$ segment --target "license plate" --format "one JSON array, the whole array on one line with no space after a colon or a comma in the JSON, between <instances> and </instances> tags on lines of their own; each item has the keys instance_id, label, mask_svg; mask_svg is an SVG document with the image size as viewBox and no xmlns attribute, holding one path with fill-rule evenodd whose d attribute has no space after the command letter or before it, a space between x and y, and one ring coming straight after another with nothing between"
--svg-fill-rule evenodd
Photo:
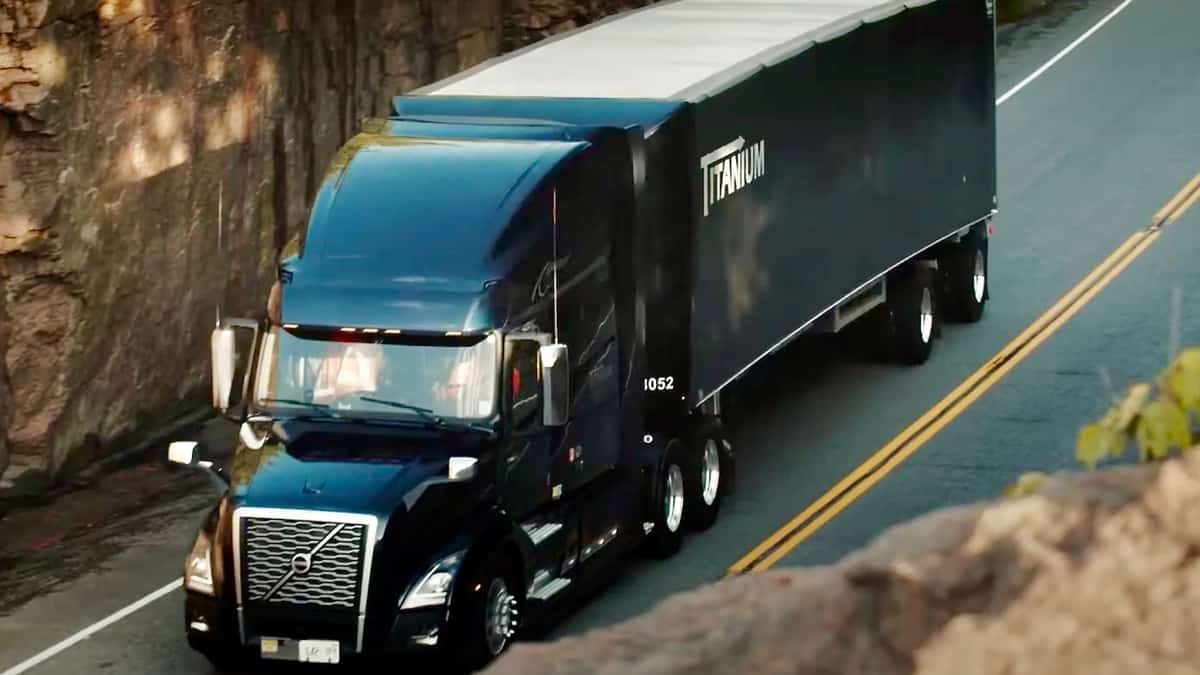
<instances>
[{"instance_id":1,"label":"license plate","mask_svg":"<svg viewBox=\"0 0 1200 675\"><path fill-rule=\"evenodd\" d=\"M340 643L335 640L297 640L286 638L273 638L263 637L260 642L260 653L262 658L272 660L328 664L340 664Z\"/></svg>"},{"instance_id":2,"label":"license plate","mask_svg":"<svg viewBox=\"0 0 1200 675\"><path fill-rule=\"evenodd\" d=\"M340 645L339 641L317 640L299 640L298 645L298 658L299 662L338 664L340 660Z\"/></svg>"}]
</instances>

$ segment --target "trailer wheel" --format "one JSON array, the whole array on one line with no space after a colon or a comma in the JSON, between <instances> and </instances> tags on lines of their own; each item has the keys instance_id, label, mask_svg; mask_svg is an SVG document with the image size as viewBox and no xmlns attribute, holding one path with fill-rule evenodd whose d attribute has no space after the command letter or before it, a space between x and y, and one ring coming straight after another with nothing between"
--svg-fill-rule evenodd
<instances>
[{"instance_id":1,"label":"trailer wheel","mask_svg":"<svg viewBox=\"0 0 1200 675\"><path fill-rule=\"evenodd\" d=\"M711 527L718 519L723 494L727 491L728 483L732 476L731 460L724 444L724 438L718 423L712 421L702 425L693 440L692 480L686 482L688 510L688 523L691 528L702 531Z\"/></svg>"},{"instance_id":2,"label":"trailer wheel","mask_svg":"<svg viewBox=\"0 0 1200 675\"><path fill-rule=\"evenodd\" d=\"M943 274L944 292L947 318L960 322L971 323L980 321L988 295L987 279L988 273L988 240L985 234L985 226L977 225L959 242L949 247L938 262Z\"/></svg>"},{"instance_id":3,"label":"trailer wheel","mask_svg":"<svg viewBox=\"0 0 1200 675\"><path fill-rule=\"evenodd\" d=\"M887 341L893 358L901 363L918 365L927 361L931 353L933 340L938 328L937 296L932 270L925 266L917 264L908 266L898 274L889 287L886 305Z\"/></svg>"},{"instance_id":4,"label":"trailer wheel","mask_svg":"<svg viewBox=\"0 0 1200 675\"><path fill-rule=\"evenodd\" d=\"M668 443L665 455L656 480L653 500L654 526L647 543L649 553L655 558L666 559L681 549L688 490L686 486L687 470L688 465L683 446L679 441L673 440Z\"/></svg>"},{"instance_id":5,"label":"trailer wheel","mask_svg":"<svg viewBox=\"0 0 1200 675\"><path fill-rule=\"evenodd\" d=\"M505 651L510 645L516 633L526 597L513 559L502 547L489 554L473 571L462 578L464 585L456 594L451 609L450 627L454 638L451 659L454 665L471 672L481 669Z\"/></svg>"}]
</instances>

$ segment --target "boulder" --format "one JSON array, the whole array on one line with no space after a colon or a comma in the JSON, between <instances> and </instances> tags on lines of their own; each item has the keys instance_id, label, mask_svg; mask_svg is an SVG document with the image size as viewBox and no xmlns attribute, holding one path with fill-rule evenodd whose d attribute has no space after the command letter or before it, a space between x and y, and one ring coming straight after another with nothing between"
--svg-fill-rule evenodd
<instances>
[{"instance_id":1,"label":"boulder","mask_svg":"<svg viewBox=\"0 0 1200 675\"><path fill-rule=\"evenodd\" d=\"M533 675L543 673L657 675L812 673L954 675L1200 673L1200 641L1193 639L1200 615L1200 521L1192 515L1200 509L1200 453L1152 467L1131 467L1055 477L1034 494L1024 498L946 509L889 529L865 549L827 567L781 569L722 581L666 600L643 616L580 636L543 644L519 644L485 672L495 675Z\"/></svg>"}]
</instances>

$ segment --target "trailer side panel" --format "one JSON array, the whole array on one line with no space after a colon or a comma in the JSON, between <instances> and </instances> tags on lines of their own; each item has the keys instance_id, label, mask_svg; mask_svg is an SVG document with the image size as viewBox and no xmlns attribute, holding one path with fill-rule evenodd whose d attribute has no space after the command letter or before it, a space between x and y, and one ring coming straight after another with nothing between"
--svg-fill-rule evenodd
<instances>
[{"instance_id":1,"label":"trailer side panel","mask_svg":"<svg viewBox=\"0 0 1200 675\"><path fill-rule=\"evenodd\" d=\"M943 0L903 11L796 54L711 97L696 101L692 204L696 226L689 404L703 399L834 304L895 265L965 225L986 217L995 206L994 22L982 0Z\"/></svg>"}]
</instances>

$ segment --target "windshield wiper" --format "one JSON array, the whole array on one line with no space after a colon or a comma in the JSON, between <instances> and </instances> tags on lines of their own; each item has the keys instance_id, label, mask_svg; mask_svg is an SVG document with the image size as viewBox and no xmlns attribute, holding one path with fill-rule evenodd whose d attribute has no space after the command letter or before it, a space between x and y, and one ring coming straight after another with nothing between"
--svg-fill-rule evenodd
<instances>
[{"instance_id":1,"label":"windshield wiper","mask_svg":"<svg viewBox=\"0 0 1200 675\"><path fill-rule=\"evenodd\" d=\"M424 420L433 426L440 428L451 426L479 431L491 434L495 431L484 425L468 423L448 423L430 409L410 404L365 396L359 396L360 400L415 412Z\"/></svg>"},{"instance_id":2,"label":"windshield wiper","mask_svg":"<svg viewBox=\"0 0 1200 675\"><path fill-rule=\"evenodd\" d=\"M422 418L438 426L444 425L444 421L430 409L410 404L365 396L360 396L359 399L368 402L379 404L411 411L416 413Z\"/></svg>"},{"instance_id":3,"label":"windshield wiper","mask_svg":"<svg viewBox=\"0 0 1200 675\"><path fill-rule=\"evenodd\" d=\"M295 399L273 398L262 398L257 401L264 403L278 403L292 405L302 406L328 413L333 417L340 417L330 405Z\"/></svg>"}]
</instances>

